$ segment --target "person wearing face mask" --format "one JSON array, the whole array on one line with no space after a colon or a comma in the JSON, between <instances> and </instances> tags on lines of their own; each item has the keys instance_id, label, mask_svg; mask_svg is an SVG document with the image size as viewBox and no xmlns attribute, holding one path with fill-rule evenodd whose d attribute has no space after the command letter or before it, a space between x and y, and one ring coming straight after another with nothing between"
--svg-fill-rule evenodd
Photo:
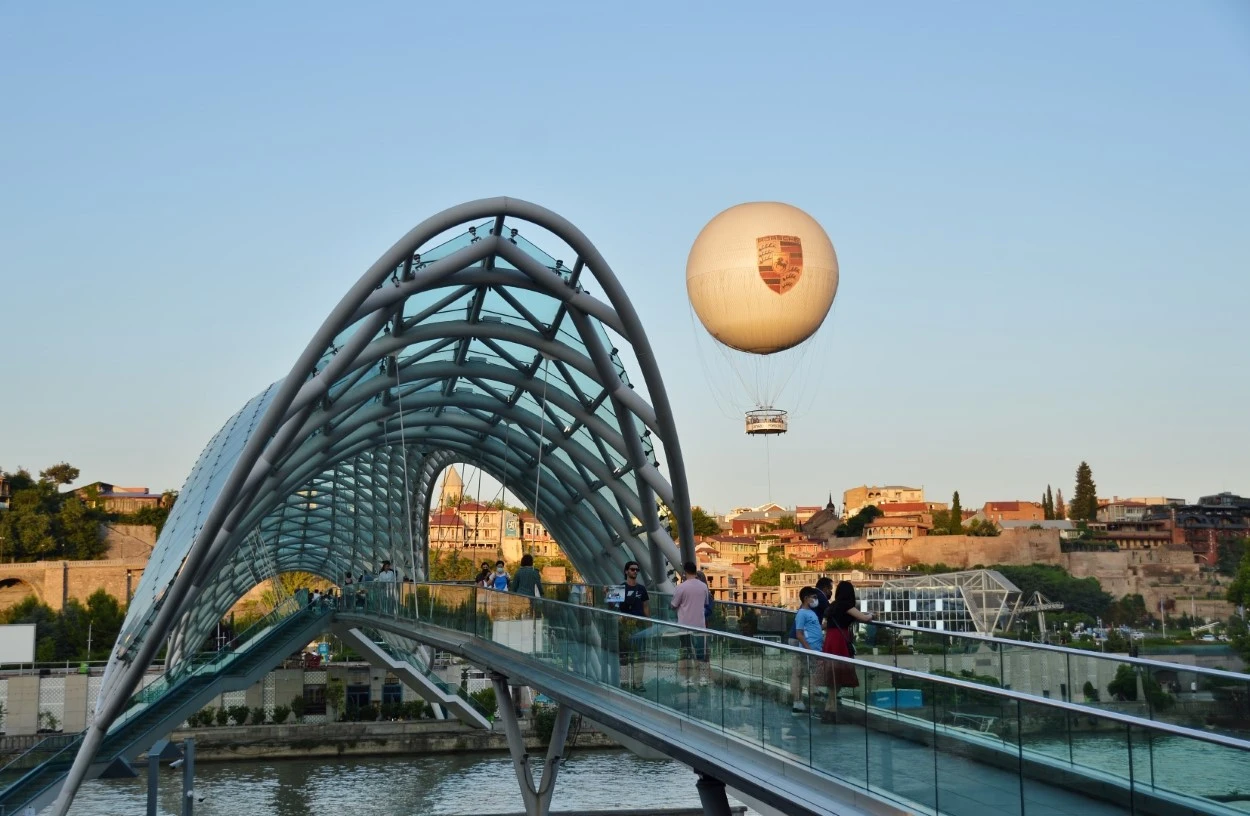
<instances>
[{"instance_id":1,"label":"person wearing face mask","mask_svg":"<svg viewBox=\"0 0 1250 816\"><path fill-rule=\"evenodd\" d=\"M495 572L489 583L490 588L501 591L507 591L509 588L509 578L507 574L504 561L500 560L496 562Z\"/></svg>"},{"instance_id":2,"label":"person wearing face mask","mask_svg":"<svg viewBox=\"0 0 1250 816\"><path fill-rule=\"evenodd\" d=\"M817 614L820 591L814 587L807 586L799 591L800 604L795 620L795 626L790 644L810 651L820 651L823 643L823 635L820 619ZM802 697L803 678L808 677L809 694L814 688L810 678L815 665L805 654L794 654L791 679L792 712L803 713L807 710Z\"/></svg>"}]
</instances>

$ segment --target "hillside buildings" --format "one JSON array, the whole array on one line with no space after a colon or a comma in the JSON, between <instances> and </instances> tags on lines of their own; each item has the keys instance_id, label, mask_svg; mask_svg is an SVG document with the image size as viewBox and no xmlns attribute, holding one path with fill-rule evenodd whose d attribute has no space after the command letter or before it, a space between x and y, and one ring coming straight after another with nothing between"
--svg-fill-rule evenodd
<instances>
[{"instance_id":1,"label":"hillside buildings","mask_svg":"<svg viewBox=\"0 0 1250 816\"><path fill-rule=\"evenodd\" d=\"M448 468L444 476L437 506L428 519L430 548L434 550L455 550L463 557L478 561L494 561L500 558L514 564L525 554L550 557L561 556L558 545L542 523L529 511L517 512L506 507L465 499L462 479L454 468Z\"/></svg>"},{"instance_id":2,"label":"hillside buildings","mask_svg":"<svg viewBox=\"0 0 1250 816\"><path fill-rule=\"evenodd\" d=\"M873 505L881 509L888 504L924 502L924 488L916 488L899 485L875 486L862 485L843 492L843 518L850 518L869 505Z\"/></svg>"},{"instance_id":3,"label":"hillside buildings","mask_svg":"<svg viewBox=\"0 0 1250 816\"><path fill-rule=\"evenodd\" d=\"M107 513L128 514L134 513L146 508L161 508L167 500L163 493L152 493L148 487L125 487L103 482L95 482L73 490L73 494L86 503L90 503Z\"/></svg>"}]
</instances>

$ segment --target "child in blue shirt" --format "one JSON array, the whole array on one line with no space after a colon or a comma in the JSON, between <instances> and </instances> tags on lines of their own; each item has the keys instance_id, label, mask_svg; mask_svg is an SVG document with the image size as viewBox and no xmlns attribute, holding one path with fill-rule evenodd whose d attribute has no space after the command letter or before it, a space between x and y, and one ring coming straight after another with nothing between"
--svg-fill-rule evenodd
<instances>
[{"instance_id":1,"label":"child in blue shirt","mask_svg":"<svg viewBox=\"0 0 1250 816\"><path fill-rule=\"evenodd\" d=\"M800 592L800 608L796 615L793 636L797 644L802 648L813 651L821 651L823 646L823 633L820 619L816 611L820 601L816 596L819 591L813 587L804 587ZM808 659L805 655L795 654L791 680L792 711L796 713L806 712L806 708L802 698L802 685L804 677L808 676L809 692L812 688L810 674L815 668L817 663Z\"/></svg>"}]
</instances>

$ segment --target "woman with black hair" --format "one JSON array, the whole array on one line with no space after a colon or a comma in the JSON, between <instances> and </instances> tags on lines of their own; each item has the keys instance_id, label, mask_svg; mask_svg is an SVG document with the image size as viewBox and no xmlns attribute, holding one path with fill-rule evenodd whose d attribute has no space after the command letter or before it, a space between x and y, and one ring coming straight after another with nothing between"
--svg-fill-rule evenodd
<instances>
[{"instance_id":1,"label":"woman with black hair","mask_svg":"<svg viewBox=\"0 0 1250 816\"><path fill-rule=\"evenodd\" d=\"M488 586L493 573L493 571L489 562L482 562L481 569L474 580L476 586L484 588Z\"/></svg>"},{"instance_id":2,"label":"woman with black hair","mask_svg":"<svg viewBox=\"0 0 1250 816\"><path fill-rule=\"evenodd\" d=\"M869 622L873 620L871 613L865 613L858 609L853 583L841 580L836 587L833 600L825 616L826 631L822 651L828 654L848 658L855 658L853 626L858 622ZM826 684L830 688L822 721L833 722L836 716L838 690L842 688L856 688L859 684L855 666L841 661L826 661Z\"/></svg>"}]
</instances>

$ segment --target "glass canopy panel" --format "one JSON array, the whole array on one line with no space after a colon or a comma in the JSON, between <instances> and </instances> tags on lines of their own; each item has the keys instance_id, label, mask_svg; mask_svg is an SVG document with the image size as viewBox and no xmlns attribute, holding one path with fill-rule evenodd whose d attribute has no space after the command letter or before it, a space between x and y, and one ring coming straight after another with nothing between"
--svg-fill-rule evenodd
<instances>
[{"instance_id":1,"label":"glass canopy panel","mask_svg":"<svg viewBox=\"0 0 1250 816\"><path fill-rule=\"evenodd\" d=\"M120 637L122 643L129 644L135 641L150 622L152 611L183 563L242 450L279 387L280 381L251 399L243 408L227 421L198 458L180 492L129 606Z\"/></svg>"}]
</instances>

